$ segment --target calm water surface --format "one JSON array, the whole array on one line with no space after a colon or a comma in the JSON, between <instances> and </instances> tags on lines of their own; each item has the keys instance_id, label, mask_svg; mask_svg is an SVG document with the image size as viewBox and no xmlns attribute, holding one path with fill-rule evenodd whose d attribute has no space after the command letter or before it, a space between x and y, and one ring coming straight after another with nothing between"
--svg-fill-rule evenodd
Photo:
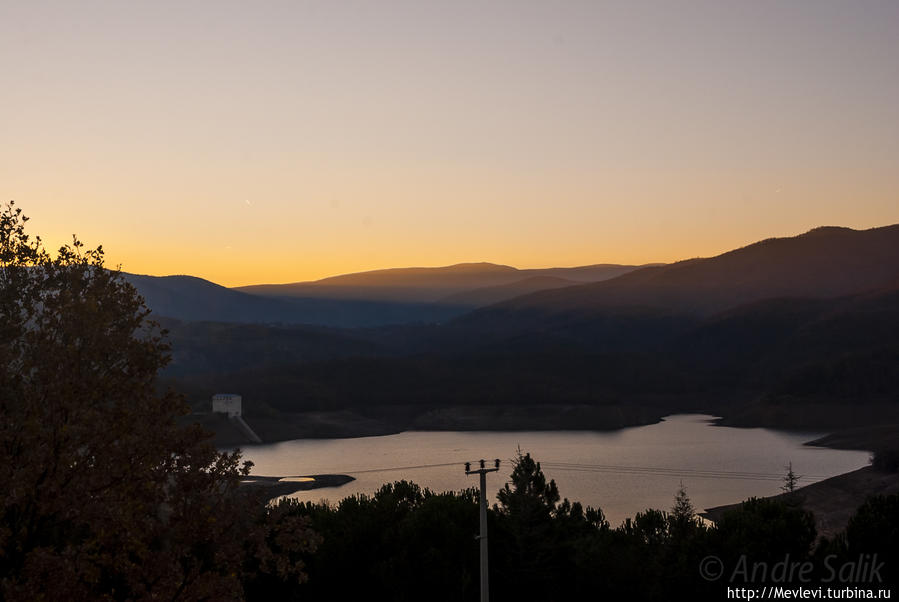
<instances>
[{"instance_id":1,"label":"calm water surface","mask_svg":"<svg viewBox=\"0 0 899 602\"><path fill-rule=\"evenodd\" d=\"M508 480L513 456L519 447L541 462L545 474L556 481L563 497L601 508L613 525L646 508L669 509L681 481L696 507L700 509L778 493L787 462L791 462L803 485L867 465L869 453L802 446L825 433L800 433L757 428L747 429L713 426L708 415L674 415L657 424L607 432L563 431L523 432L409 432L379 437L297 440L245 448L244 457L254 462L253 475L288 476L335 473L354 476L357 480L340 487L299 492L290 497L311 501L327 500L334 502L355 493L373 493L381 484L405 478L436 491L456 490L477 486L477 476L464 476L463 462L497 458L502 460L500 472L488 475L488 487L495 492Z\"/></svg>"}]
</instances>

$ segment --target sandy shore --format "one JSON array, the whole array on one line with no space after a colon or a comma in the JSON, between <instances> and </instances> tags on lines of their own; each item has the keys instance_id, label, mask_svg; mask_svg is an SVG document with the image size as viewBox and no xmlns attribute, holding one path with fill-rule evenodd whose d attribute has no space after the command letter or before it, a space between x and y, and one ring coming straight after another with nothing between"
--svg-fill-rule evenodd
<instances>
[{"instance_id":1,"label":"sandy shore","mask_svg":"<svg viewBox=\"0 0 899 602\"><path fill-rule=\"evenodd\" d=\"M319 475L297 476L287 477L250 475L241 481L241 487L249 491L261 491L268 500L300 491L329 487L338 487L354 480L354 477L346 475L323 474Z\"/></svg>"}]
</instances>

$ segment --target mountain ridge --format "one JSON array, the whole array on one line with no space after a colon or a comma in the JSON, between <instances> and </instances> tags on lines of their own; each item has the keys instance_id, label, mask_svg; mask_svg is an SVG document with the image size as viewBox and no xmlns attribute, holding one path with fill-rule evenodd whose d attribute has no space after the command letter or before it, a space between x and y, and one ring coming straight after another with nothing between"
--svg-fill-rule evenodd
<instances>
[{"instance_id":1,"label":"mountain ridge","mask_svg":"<svg viewBox=\"0 0 899 602\"><path fill-rule=\"evenodd\" d=\"M521 269L502 264L482 262L455 264L449 266L392 268L332 276L318 280L274 285L267 284L243 286L232 289L243 292L274 297L291 297L345 299L364 299L390 301L438 302L449 296L482 288L505 285L534 276L550 276L566 278L579 282L595 282L619 275L644 266L613 264L596 264L563 268L529 268Z\"/></svg>"},{"instance_id":2,"label":"mountain ridge","mask_svg":"<svg viewBox=\"0 0 899 602\"><path fill-rule=\"evenodd\" d=\"M874 288L899 277L899 224L864 230L835 227L816 228L797 236L765 239L709 258L693 258L666 265L642 268L603 282L581 285L577 287L537 292L477 311L524 309L554 311L637 304L650 305L703 314L711 313L754 300L783 296L840 296ZM852 248L835 248L836 238L852 242ZM702 294L713 296L707 299L697 298ZM692 285L693 291L683 290Z\"/></svg>"}]
</instances>

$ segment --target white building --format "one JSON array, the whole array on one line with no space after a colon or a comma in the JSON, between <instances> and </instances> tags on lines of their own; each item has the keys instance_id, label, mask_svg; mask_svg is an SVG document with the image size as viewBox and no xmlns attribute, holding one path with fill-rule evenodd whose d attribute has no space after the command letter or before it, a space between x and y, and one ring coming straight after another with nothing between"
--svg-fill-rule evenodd
<instances>
[{"instance_id":1,"label":"white building","mask_svg":"<svg viewBox=\"0 0 899 602\"><path fill-rule=\"evenodd\" d=\"M215 413L224 413L230 416L241 416L241 409L242 399L240 395L234 394L215 394L212 398L212 411Z\"/></svg>"}]
</instances>

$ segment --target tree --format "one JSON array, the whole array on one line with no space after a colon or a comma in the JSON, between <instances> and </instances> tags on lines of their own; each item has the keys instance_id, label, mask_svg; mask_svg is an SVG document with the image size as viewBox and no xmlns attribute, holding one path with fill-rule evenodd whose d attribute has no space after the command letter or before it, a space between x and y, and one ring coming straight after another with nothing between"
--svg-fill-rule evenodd
<instances>
[{"instance_id":1,"label":"tree","mask_svg":"<svg viewBox=\"0 0 899 602\"><path fill-rule=\"evenodd\" d=\"M491 577L494 590L503 590L509 599L537 599L544 597L564 596L565 588L576 588L576 558L585 541L609 526L601 511L561 498L556 482L546 478L539 463L519 449L514 460L510 483L505 484L498 494L499 505L494 505L495 527L491 524Z\"/></svg>"},{"instance_id":2,"label":"tree","mask_svg":"<svg viewBox=\"0 0 899 602\"><path fill-rule=\"evenodd\" d=\"M548 520L555 510L560 498L558 488L554 480L547 481L539 463L532 458L529 453L522 455L520 448L513 462L513 470L511 476L511 488L509 482L499 491L498 496L503 512L509 515L526 517L530 520Z\"/></svg>"},{"instance_id":3,"label":"tree","mask_svg":"<svg viewBox=\"0 0 899 602\"><path fill-rule=\"evenodd\" d=\"M792 494L796 491L798 482L801 478L801 476L796 474L793 470L791 460L787 467L787 472L783 479L784 483L781 487L782 491L788 494Z\"/></svg>"},{"instance_id":4,"label":"tree","mask_svg":"<svg viewBox=\"0 0 899 602\"><path fill-rule=\"evenodd\" d=\"M279 546L310 551L317 541L304 522L272 515L260 501L237 492L240 478L248 473L251 464L241 463L239 453L218 453L202 429L177 427L176 418L187 411L183 398L171 392L158 393L155 375L169 361L169 344L135 290L115 271L106 270L101 246L87 251L77 238L52 256L24 231L27 218L10 202L0 214L0 447L3 459L0 470L0 599L115 599L241 599L244 583L261 573L273 573L287 579L302 579L302 560L273 553Z\"/></svg>"},{"instance_id":5,"label":"tree","mask_svg":"<svg viewBox=\"0 0 899 602\"><path fill-rule=\"evenodd\" d=\"M881 576L887 584L894 585L899 584L899 550L896 545L899 535L899 494L870 496L857 510L848 523L845 534L848 545L848 561L856 561L863 556L874 559L873 563L882 562Z\"/></svg>"},{"instance_id":6,"label":"tree","mask_svg":"<svg viewBox=\"0 0 899 602\"><path fill-rule=\"evenodd\" d=\"M686 522L695 520L695 509L687 493L682 480L675 496L675 503L671 511L671 517L678 522L682 521Z\"/></svg>"},{"instance_id":7,"label":"tree","mask_svg":"<svg viewBox=\"0 0 899 602\"><path fill-rule=\"evenodd\" d=\"M478 547L472 536L478 529L478 505L475 490L435 493L406 480L383 485L372 495L360 494L347 497L337 504L301 502L292 499L282 500L278 506L293 515L311 517L317 531L323 535L323 542L308 562L309 582L301 587L303 599L336 601L347 600L389 600L398 602L422 599L422 591L430 601L477 599L479 582L479 562ZM272 586L260 600L289 600L289 593Z\"/></svg>"},{"instance_id":8,"label":"tree","mask_svg":"<svg viewBox=\"0 0 899 602\"><path fill-rule=\"evenodd\" d=\"M687 493L682 480L675 496L675 502L667 518L668 522L669 533L673 538L683 540L687 539L692 532L702 525L696 514L695 509Z\"/></svg>"},{"instance_id":9,"label":"tree","mask_svg":"<svg viewBox=\"0 0 899 602\"><path fill-rule=\"evenodd\" d=\"M813 514L797 505L775 498L749 498L738 508L725 512L717 522L714 534L718 548L717 554L723 557L727 566L741 556L757 561L775 563L789 554L793 559L800 560L807 556L816 538L817 532Z\"/></svg>"}]
</instances>

